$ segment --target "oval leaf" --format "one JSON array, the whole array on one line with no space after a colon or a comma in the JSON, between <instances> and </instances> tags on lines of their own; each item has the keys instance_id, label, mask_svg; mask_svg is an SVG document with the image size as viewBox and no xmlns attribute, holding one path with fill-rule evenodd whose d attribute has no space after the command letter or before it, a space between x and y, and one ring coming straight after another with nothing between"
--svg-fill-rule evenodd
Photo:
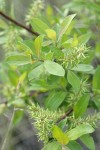
<instances>
[{"instance_id":1,"label":"oval leaf","mask_svg":"<svg viewBox=\"0 0 100 150\"><path fill-rule=\"evenodd\" d=\"M82 72L88 72L93 70L93 66L85 64L79 64L73 68L72 69L72 70Z\"/></svg>"},{"instance_id":2,"label":"oval leaf","mask_svg":"<svg viewBox=\"0 0 100 150\"><path fill-rule=\"evenodd\" d=\"M32 27L34 31L36 31L41 34L45 34L45 30L50 28L48 26L48 25L39 19L38 18L34 18L31 22Z\"/></svg>"},{"instance_id":3,"label":"oval leaf","mask_svg":"<svg viewBox=\"0 0 100 150\"><path fill-rule=\"evenodd\" d=\"M80 87L80 80L77 75L72 72L73 71L68 71L67 78L69 83L71 84L75 91L79 91Z\"/></svg>"},{"instance_id":4,"label":"oval leaf","mask_svg":"<svg viewBox=\"0 0 100 150\"><path fill-rule=\"evenodd\" d=\"M44 62L44 66L47 72L53 75L60 76L64 76L65 75L65 71L62 66L57 63L56 63L48 60Z\"/></svg>"},{"instance_id":5,"label":"oval leaf","mask_svg":"<svg viewBox=\"0 0 100 150\"><path fill-rule=\"evenodd\" d=\"M91 125L87 124L82 124L72 129L65 134L69 137L70 140L75 140L79 138L80 136L94 132L94 129Z\"/></svg>"},{"instance_id":6,"label":"oval leaf","mask_svg":"<svg viewBox=\"0 0 100 150\"><path fill-rule=\"evenodd\" d=\"M98 66L95 73L93 77L93 83L92 83L94 91L95 90L100 90L100 66Z\"/></svg>"},{"instance_id":7,"label":"oval leaf","mask_svg":"<svg viewBox=\"0 0 100 150\"><path fill-rule=\"evenodd\" d=\"M60 143L60 144L65 145L69 142L69 139L66 134L62 132L62 131L58 126L54 126L53 129L52 133L54 138Z\"/></svg>"},{"instance_id":8,"label":"oval leaf","mask_svg":"<svg viewBox=\"0 0 100 150\"><path fill-rule=\"evenodd\" d=\"M90 32L85 34L81 35L78 39L79 44L80 42L80 46L81 44L85 45L87 43L91 36L91 33Z\"/></svg>"},{"instance_id":9,"label":"oval leaf","mask_svg":"<svg viewBox=\"0 0 100 150\"><path fill-rule=\"evenodd\" d=\"M50 142L52 143L48 143L43 149L44 150L51 150L52 147L52 150L61 150L62 148L62 146L57 142Z\"/></svg>"},{"instance_id":10,"label":"oval leaf","mask_svg":"<svg viewBox=\"0 0 100 150\"><path fill-rule=\"evenodd\" d=\"M83 150L79 143L75 142L77 141L72 141L70 142L69 142L67 146L69 146L67 147L71 149L69 150Z\"/></svg>"},{"instance_id":11,"label":"oval leaf","mask_svg":"<svg viewBox=\"0 0 100 150\"><path fill-rule=\"evenodd\" d=\"M16 125L21 121L22 117L23 119L24 111L19 109L17 110L16 110L14 115L13 122L14 125Z\"/></svg>"},{"instance_id":12,"label":"oval leaf","mask_svg":"<svg viewBox=\"0 0 100 150\"><path fill-rule=\"evenodd\" d=\"M47 29L46 32L46 33L48 37L49 38L55 41L56 39L56 32L55 31L51 29Z\"/></svg>"},{"instance_id":13,"label":"oval leaf","mask_svg":"<svg viewBox=\"0 0 100 150\"><path fill-rule=\"evenodd\" d=\"M30 57L20 54L21 55L14 55L7 57L6 62L12 65L17 65L15 66L23 65L31 63Z\"/></svg>"},{"instance_id":14,"label":"oval leaf","mask_svg":"<svg viewBox=\"0 0 100 150\"><path fill-rule=\"evenodd\" d=\"M40 77L40 76L44 71L44 67L41 63L41 65L33 69L28 75L29 80L36 79Z\"/></svg>"},{"instance_id":15,"label":"oval leaf","mask_svg":"<svg viewBox=\"0 0 100 150\"><path fill-rule=\"evenodd\" d=\"M66 96L66 92L60 91L58 92L52 92L46 100L45 103L46 108L49 108L51 110L56 110L61 104L64 100Z\"/></svg>"},{"instance_id":16,"label":"oval leaf","mask_svg":"<svg viewBox=\"0 0 100 150\"><path fill-rule=\"evenodd\" d=\"M29 46L26 45L25 42L20 40L19 42L18 40L17 48L19 51L26 52L30 54L32 54L32 51Z\"/></svg>"},{"instance_id":17,"label":"oval leaf","mask_svg":"<svg viewBox=\"0 0 100 150\"><path fill-rule=\"evenodd\" d=\"M93 138L88 134L84 135L81 137L80 138L81 141L91 150L95 150L95 146Z\"/></svg>"},{"instance_id":18,"label":"oval leaf","mask_svg":"<svg viewBox=\"0 0 100 150\"><path fill-rule=\"evenodd\" d=\"M61 25L61 27L59 35L58 42L59 42L64 34L68 28L71 22L76 15L77 14L72 14L74 15L70 15L65 18Z\"/></svg>"},{"instance_id":19,"label":"oval leaf","mask_svg":"<svg viewBox=\"0 0 100 150\"><path fill-rule=\"evenodd\" d=\"M34 44L35 46L36 53L38 57L40 56L41 48L42 48L43 36L38 36L35 40Z\"/></svg>"},{"instance_id":20,"label":"oval leaf","mask_svg":"<svg viewBox=\"0 0 100 150\"><path fill-rule=\"evenodd\" d=\"M79 100L74 107L74 114L76 118L83 115L85 112L87 108L89 102L90 96L89 94L86 94L82 96Z\"/></svg>"}]
</instances>

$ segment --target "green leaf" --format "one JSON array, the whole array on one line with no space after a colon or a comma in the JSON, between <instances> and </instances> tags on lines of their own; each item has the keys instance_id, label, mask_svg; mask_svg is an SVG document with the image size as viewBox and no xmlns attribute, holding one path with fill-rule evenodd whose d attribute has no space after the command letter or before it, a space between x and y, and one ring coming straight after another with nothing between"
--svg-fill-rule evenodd
<instances>
[{"instance_id":1,"label":"green leaf","mask_svg":"<svg viewBox=\"0 0 100 150\"><path fill-rule=\"evenodd\" d=\"M18 110L20 109L16 110L14 115L13 122L14 125L17 125L21 120L23 118L24 112L23 110Z\"/></svg>"},{"instance_id":2,"label":"green leaf","mask_svg":"<svg viewBox=\"0 0 100 150\"><path fill-rule=\"evenodd\" d=\"M85 112L87 108L89 102L90 96L89 94L84 94L78 101L74 107L74 114L77 119L80 115L81 117Z\"/></svg>"},{"instance_id":3,"label":"green leaf","mask_svg":"<svg viewBox=\"0 0 100 150\"><path fill-rule=\"evenodd\" d=\"M25 41L20 41L22 40L18 41L17 47L19 51L28 52L26 53L32 54L32 51L29 46L28 46L23 42Z\"/></svg>"},{"instance_id":4,"label":"green leaf","mask_svg":"<svg viewBox=\"0 0 100 150\"><path fill-rule=\"evenodd\" d=\"M21 54L19 55L15 55L9 56L6 58L6 62L12 65L20 66L21 65L25 65L31 63L31 61L30 57L29 57L25 55Z\"/></svg>"},{"instance_id":5,"label":"green leaf","mask_svg":"<svg viewBox=\"0 0 100 150\"><path fill-rule=\"evenodd\" d=\"M52 143L48 143L43 149L44 150L52 150L50 149L55 150L62 150L62 146L57 142L50 142Z\"/></svg>"},{"instance_id":6,"label":"green leaf","mask_svg":"<svg viewBox=\"0 0 100 150\"><path fill-rule=\"evenodd\" d=\"M80 139L90 150L95 150L95 146L93 138L88 134L81 136Z\"/></svg>"},{"instance_id":7,"label":"green leaf","mask_svg":"<svg viewBox=\"0 0 100 150\"><path fill-rule=\"evenodd\" d=\"M46 33L48 37L49 38L55 41L56 41L56 32L54 30L50 29L46 29Z\"/></svg>"},{"instance_id":8,"label":"green leaf","mask_svg":"<svg viewBox=\"0 0 100 150\"><path fill-rule=\"evenodd\" d=\"M66 17L63 21L61 25L60 34L59 32L58 43L62 38L62 37L68 28L73 19L76 15L77 14L72 14L74 15L70 15Z\"/></svg>"},{"instance_id":9,"label":"green leaf","mask_svg":"<svg viewBox=\"0 0 100 150\"><path fill-rule=\"evenodd\" d=\"M93 83L92 81L93 89L96 90L100 90L100 67L99 65L96 69L95 73L93 77Z\"/></svg>"},{"instance_id":10,"label":"green leaf","mask_svg":"<svg viewBox=\"0 0 100 150\"><path fill-rule=\"evenodd\" d=\"M100 43L96 43L95 53L96 57L100 58ZM0 38L0 40L1 40L1 39Z\"/></svg>"},{"instance_id":11,"label":"green leaf","mask_svg":"<svg viewBox=\"0 0 100 150\"><path fill-rule=\"evenodd\" d=\"M78 46L79 41L78 40L77 35L75 34L73 39L71 45L73 48ZM67 42L68 42L68 41L67 40Z\"/></svg>"},{"instance_id":12,"label":"green leaf","mask_svg":"<svg viewBox=\"0 0 100 150\"><path fill-rule=\"evenodd\" d=\"M44 67L42 63L41 65L40 65L32 70L28 75L29 80L35 79L39 78L44 71Z\"/></svg>"},{"instance_id":13,"label":"green leaf","mask_svg":"<svg viewBox=\"0 0 100 150\"><path fill-rule=\"evenodd\" d=\"M56 63L48 60L44 62L44 66L47 72L53 75L60 76L64 76L65 75L65 71L62 66L57 63Z\"/></svg>"},{"instance_id":14,"label":"green leaf","mask_svg":"<svg viewBox=\"0 0 100 150\"><path fill-rule=\"evenodd\" d=\"M47 88L38 83L32 83L32 85L27 89L30 91L34 91L32 90L37 91L42 91L43 92L49 90Z\"/></svg>"},{"instance_id":15,"label":"green leaf","mask_svg":"<svg viewBox=\"0 0 100 150\"><path fill-rule=\"evenodd\" d=\"M66 118L62 120L61 120L58 125L62 130L66 125L67 121L67 118Z\"/></svg>"},{"instance_id":16,"label":"green leaf","mask_svg":"<svg viewBox=\"0 0 100 150\"><path fill-rule=\"evenodd\" d=\"M32 52L32 54L36 54L35 47L34 46L34 42L32 38L32 40L28 39L29 40L24 40L23 42L29 49L30 47L30 49Z\"/></svg>"},{"instance_id":17,"label":"green leaf","mask_svg":"<svg viewBox=\"0 0 100 150\"><path fill-rule=\"evenodd\" d=\"M67 78L68 82L71 84L74 89L74 90L78 92L80 88L80 80L77 75L72 72L73 71L68 71Z\"/></svg>"},{"instance_id":18,"label":"green leaf","mask_svg":"<svg viewBox=\"0 0 100 150\"><path fill-rule=\"evenodd\" d=\"M35 40L34 44L35 46L36 53L38 57L40 56L42 45L43 40L43 36L38 36Z\"/></svg>"},{"instance_id":19,"label":"green leaf","mask_svg":"<svg viewBox=\"0 0 100 150\"><path fill-rule=\"evenodd\" d=\"M26 77L27 73L25 71L19 78L19 84L22 84Z\"/></svg>"},{"instance_id":20,"label":"green leaf","mask_svg":"<svg viewBox=\"0 0 100 150\"><path fill-rule=\"evenodd\" d=\"M64 53L60 50L58 48L54 48L53 55L54 59L58 59L57 60L65 58L64 57Z\"/></svg>"},{"instance_id":21,"label":"green leaf","mask_svg":"<svg viewBox=\"0 0 100 150\"><path fill-rule=\"evenodd\" d=\"M64 100L66 96L66 92L60 91L59 92L53 91L53 93L52 91L46 100L45 103L46 108L49 108L51 110L56 110L61 104Z\"/></svg>"},{"instance_id":22,"label":"green leaf","mask_svg":"<svg viewBox=\"0 0 100 150\"><path fill-rule=\"evenodd\" d=\"M85 64L78 64L78 65L71 69L72 70L82 72L88 72L93 70L93 66Z\"/></svg>"},{"instance_id":23,"label":"green leaf","mask_svg":"<svg viewBox=\"0 0 100 150\"><path fill-rule=\"evenodd\" d=\"M94 132L94 129L91 125L87 124L83 124L79 125L76 127L67 132L66 134L69 138L71 140L75 140L79 138L80 136Z\"/></svg>"},{"instance_id":24,"label":"green leaf","mask_svg":"<svg viewBox=\"0 0 100 150\"><path fill-rule=\"evenodd\" d=\"M11 70L8 70L8 76L10 81L13 86L17 86L18 82L18 75L15 71Z\"/></svg>"},{"instance_id":25,"label":"green leaf","mask_svg":"<svg viewBox=\"0 0 100 150\"><path fill-rule=\"evenodd\" d=\"M53 136L60 144L65 145L69 142L69 139L67 135L63 132L62 131L59 127L55 125L53 128L52 132Z\"/></svg>"},{"instance_id":26,"label":"green leaf","mask_svg":"<svg viewBox=\"0 0 100 150\"><path fill-rule=\"evenodd\" d=\"M25 101L24 100L20 98L16 98L13 102L12 100L10 104L9 102L9 106L12 105L13 105L18 108L22 108L25 107Z\"/></svg>"},{"instance_id":27,"label":"green leaf","mask_svg":"<svg viewBox=\"0 0 100 150\"><path fill-rule=\"evenodd\" d=\"M69 150L83 150L79 143L78 143L75 141L70 141L67 146L69 146L67 147L71 149Z\"/></svg>"},{"instance_id":28,"label":"green leaf","mask_svg":"<svg viewBox=\"0 0 100 150\"><path fill-rule=\"evenodd\" d=\"M45 30L50 28L49 27L49 26L39 19L38 18L34 18L31 22L31 23L33 30L41 34L45 34Z\"/></svg>"},{"instance_id":29,"label":"green leaf","mask_svg":"<svg viewBox=\"0 0 100 150\"><path fill-rule=\"evenodd\" d=\"M91 36L91 35L90 31L89 33L84 34L79 37L78 40L79 44L81 45L81 44L85 45L87 43Z\"/></svg>"}]
</instances>

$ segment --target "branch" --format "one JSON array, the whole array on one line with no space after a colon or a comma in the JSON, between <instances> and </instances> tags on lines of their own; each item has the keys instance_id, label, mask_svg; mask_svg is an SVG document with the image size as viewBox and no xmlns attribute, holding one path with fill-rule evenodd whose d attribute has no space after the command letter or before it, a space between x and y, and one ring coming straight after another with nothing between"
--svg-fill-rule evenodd
<instances>
[{"instance_id":1,"label":"branch","mask_svg":"<svg viewBox=\"0 0 100 150\"><path fill-rule=\"evenodd\" d=\"M18 26L26 30L32 34L34 34L36 36L40 35L38 33L33 31L29 28L16 21L2 12L0 10L0 15L6 19L11 22L17 26Z\"/></svg>"},{"instance_id":2,"label":"branch","mask_svg":"<svg viewBox=\"0 0 100 150\"><path fill-rule=\"evenodd\" d=\"M60 116L62 117L58 119L57 123L58 123L62 120L64 119L68 116L73 112L73 109L71 109L67 112L62 116Z\"/></svg>"}]
</instances>

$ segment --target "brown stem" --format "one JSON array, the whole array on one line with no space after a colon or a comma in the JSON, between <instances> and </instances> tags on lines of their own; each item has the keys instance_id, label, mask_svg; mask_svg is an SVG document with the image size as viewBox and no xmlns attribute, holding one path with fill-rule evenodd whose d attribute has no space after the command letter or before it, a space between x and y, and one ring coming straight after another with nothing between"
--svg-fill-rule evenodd
<instances>
[{"instance_id":1,"label":"brown stem","mask_svg":"<svg viewBox=\"0 0 100 150\"><path fill-rule=\"evenodd\" d=\"M33 31L29 28L26 26L25 26L18 22L13 19L2 12L0 10L0 15L6 19L11 22L17 26L18 26L26 30L32 34L35 34L33 35L38 36L39 34L38 33Z\"/></svg>"},{"instance_id":2,"label":"brown stem","mask_svg":"<svg viewBox=\"0 0 100 150\"><path fill-rule=\"evenodd\" d=\"M57 123L58 123L62 120L66 118L68 116L73 112L73 109L71 109L62 116L58 119Z\"/></svg>"}]
</instances>

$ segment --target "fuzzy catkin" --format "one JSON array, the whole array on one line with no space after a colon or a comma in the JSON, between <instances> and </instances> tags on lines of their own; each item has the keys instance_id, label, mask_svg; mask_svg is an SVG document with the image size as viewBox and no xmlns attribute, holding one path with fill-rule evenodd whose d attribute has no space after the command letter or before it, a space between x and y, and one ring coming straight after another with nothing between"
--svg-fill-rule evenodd
<instances>
[{"instance_id":1,"label":"fuzzy catkin","mask_svg":"<svg viewBox=\"0 0 100 150\"><path fill-rule=\"evenodd\" d=\"M38 16L44 8L44 0L37 0L33 1L33 2L30 7L28 11L28 14L26 16L25 21L26 19L26 24L29 25L33 18Z\"/></svg>"},{"instance_id":2,"label":"fuzzy catkin","mask_svg":"<svg viewBox=\"0 0 100 150\"><path fill-rule=\"evenodd\" d=\"M44 141L44 145L45 144L48 142L50 133L51 133L52 129L52 128L60 117L62 116L63 112L61 111L51 111L47 109L46 110L40 107L39 105L35 106L35 104L31 104L33 105L29 107L29 111L30 115L34 120L35 121L34 124L35 128L38 130L38 134L39 140L43 140Z\"/></svg>"},{"instance_id":3,"label":"fuzzy catkin","mask_svg":"<svg viewBox=\"0 0 100 150\"><path fill-rule=\"evenodd\" d=\"M15 28L11 26L10 25L9 29L8 29L5 37L6 39L5 43L3 47L4 49L11 52L12 51L16 50L17 48L16 42L18 37L19 37L19 33L20 34L18 29Z\"/></svg>"},{"instance_id":4,"label":"fuzzy catkin","mask_svg":"<svg viewBox=\"0 0 100 150\"><path fill-rule=\"evenodd\" d=\"M0 11L4 11L5 9L5 0L0 0Z\"/></svg>"}]
</instances>

